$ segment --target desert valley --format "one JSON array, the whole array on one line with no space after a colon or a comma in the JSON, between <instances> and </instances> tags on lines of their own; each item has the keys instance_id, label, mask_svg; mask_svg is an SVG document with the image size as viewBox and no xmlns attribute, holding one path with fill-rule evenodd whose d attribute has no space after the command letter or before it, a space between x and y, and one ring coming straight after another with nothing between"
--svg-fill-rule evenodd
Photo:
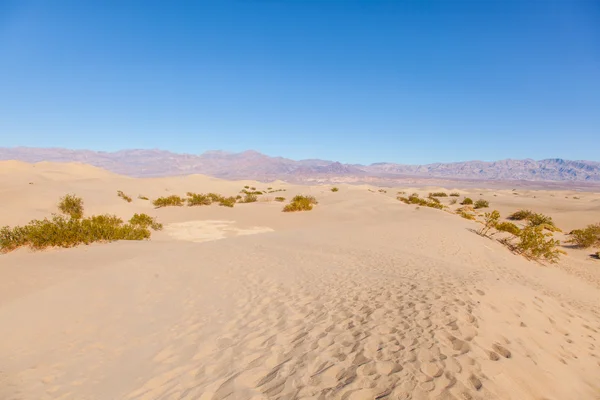
<instances>
[{"instance_id":1,"label":"desert valley","mask_svg":"<svg viewBox=\"0 0 600 400\"><path fill-rule=\"evenodd\" d=\"M5 399L475 399L600 399L600 264L594 247L580 248L569 233L600 222L600 189L575 190L481 187L441 186L299 185L276 180L268 182L219 179L202 175L132 178L80 163L1 161L0 166L0 226L18 227L59 213L59 200L69 193L83 202L84 218L108 213L127 221L135 214L144 214L163 227L151 231L150 240L123 240L62 248L31 249L34 239L12 248L5 229L3 252L0 256L0 398ZM533 219L506 219L520 209L545 218L539 229L545 240L559 240L552 263L524 248L499 223L512 223L522 233ZM281 212L296 197L311 199L303 212ZM181 196L181 205L160 207L160 200ZM494 209L501 215L495 223L489 222Z\"/></svg>"}]
</instances>

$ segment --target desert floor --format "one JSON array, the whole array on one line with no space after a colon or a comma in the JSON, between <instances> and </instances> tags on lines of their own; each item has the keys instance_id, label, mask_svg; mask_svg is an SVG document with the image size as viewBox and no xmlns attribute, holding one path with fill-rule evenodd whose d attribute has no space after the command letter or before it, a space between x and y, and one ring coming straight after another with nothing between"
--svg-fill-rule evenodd
<instances>
[{"instance_id":1,"label":"desert floor","mask_svg":"<svg viewBox=\"0 0 600 400\"><path fill-rule=\"evenodd\" d=\"M52 215L59 197L71 192L84 198L87 215L109 213L128 218L135 212L147 212L166 225L148 241L111 243L35 252L25 248L0 256L0 399L297 399L600 399L600 261L590 258L591 251L570 249L558 264L542 265L512 253L499 243L471 232L480 225L448 212L404 204L395 199L397 191L427 193L438 188L388 188L342 185L335 194L326 186L294 186L284 183L230 182L199 176L133 180L85 165L5 162L0 163L0 225L15 225ZM444 188L487 200L504 215L524 207L550 215L565 232L600 221L600 194L587 192L461 189ZM156 209L138 194L152 198L191 191L236 195L244 185L287 190L267 195L260 202L229 207L210 206ZM299 193L314 195L320 203L310 212L281 213L282 204L268 200L278 196L290 197ZM119 189L135 198L131 204L116 196Z\"/></svg>"}]
</instances>

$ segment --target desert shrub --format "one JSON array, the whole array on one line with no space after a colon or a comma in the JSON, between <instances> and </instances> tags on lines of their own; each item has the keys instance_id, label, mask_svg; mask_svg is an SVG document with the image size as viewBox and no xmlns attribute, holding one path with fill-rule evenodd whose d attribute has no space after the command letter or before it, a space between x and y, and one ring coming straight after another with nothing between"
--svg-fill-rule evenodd
<instances>
[{"instance_id":1,"label":"desert shrub","mask_svg":"<svg viewBox=\"0 0 600 400\"><path fill-rule=\"evenodd\" d=\"M478 234L482 236L487 236L490 230L496 227L499 222L500 217L500 213L496 210L494 210L494 211L486 213L485 214L484 222L484 226L477 231Z\"/></svg>"},{"instance_id":2,"label":"desert shrub","mask_svg":"<svg viewBox=\"0 0 600 400\"><path fill-rule=\"evenodd\" d=\"M551 217L539 213L535 213L527 218L529 225L534 227L539 226L547 230L554 232L561 232L560 228L556 227Z\"/></svg>"},{"instance_id":3,"label":"desert shrub","mask_svg":"<svg viewBox=\"0 0 600 400\"><path fill-rule=\"evenodd\" d=\"M6 226L0 229L0 252L8 252L23 246L28 246L34 249L41 249L49 247L73 247L80 244L89 244L93 242L106 242L118 240L141 240L150 238L151 234L149 228L156 230L162 229L162 224L156 222L155 219L145 214L135 214L126 225L122 219L112 215L100 215L83 218L83 204L82 200L73 196L66 196L59 202L59 209L69 216L57 215L41 220L33 220L24 226L10 227Z\"/></svg>"},{"instance_id":4,"label":"desert shrub","mask_svg":"<svg viewBox=\"0 0 600 400\"><path fill-rule=\"evenodd\" d=\"M234 207L234 206L236 202L236 198L234 197L230 197L224 198L223 196L219 202L219 204L220 206L231 207L229 208Z\"/></svg>"},{"instance_id":5,"label":"desert shrub","mask_svg":"<svg viewBox=\"0 0 600 400\"><path fill-rule=\"evenodd\" d=\"M147 226L128 224L124 224L121 219L113 215L101 215L84 218L70 218L60 215L54 215L51 219L33 220L26 226L10 228L6 226L0 230L0 251L7 252L22 246L28 246L34 249L43 249L49 247L72 247L82 244L89 244L93 242L108 242L118 240L141 240L150 238L151 234Z\"/></svg>"},{"instance_id":6,"label":"desert shrub","mask_svg":"<svg viewBox=\"0 0 600 400\"><path fill-rule=\"evenodd\" d=\"M580 248L600 247L600 223L589 225L583 229L572 230L569 234L572 237L566 242L571 243Z\"/></svg>"},{"instance_id":7,"label":"desert shrub","mask_svg":"<svg viewBox=\"0 0 600 400\"><path fill-rule=\"evenodd\" d=\"M161 197L154 200L152 204L157 208L159 208L171 206L183 206L184 202L184 199L177 195L170 195L172 196L165 197Z\"/></svg>"},{"instance_id":8,"label":"desert shrub","mask_svg":"<svg viewBox=\"0 0 600 400\"><path fill-rule=\"evenodd\" d=\"M189 192L188 191L187 196L188 196L186 200L188 206L196 206L211 205L213 201L211 197L208 196L210 195Z\"/></svg>"},{"instance_id":9,"label":"desert shrub","mask_svg":"<svg viewBox=\"0 0 600 400\"><path fill-rule=\"evenodd\" d=\"M438 201L439 202L431 201L427 201L425 205L428 207L442 210L445 207Z\"/></svg>"},{"instance_id":10,"label":"desert shrub","mask_svg":"<svg viewBox=\"0 0 600 400\"><path fill-rule=\"evenodd\" d=\"M210 202L219 202L223 200L224 198L222 195L214 193L209 193L205 195L212 201Z\"/></svg>"},{"instance_id":11,"label":"desert shrub","mask_svg":"<svg viewBox=\"0 0 600 400\"><path fill-rule=\"evenodd\" d=\"M83 217L83 210L84 212L83 202L82 198L78 197L74 195L67 194L59 200L58 209L64 214L69 216L74 219L79 219Z\"/></svg>"},{"instance_id":12,"label":"desert shrub","mask_svg":"<svg viewBox=\"0 0 600 400\"><path fill-rule=\"evenodd\" d=\"M330 189L332 192L338 192L339 190L339 188L335 187L334 187Z\"/></svg>"},{"instance_id":13,"label":"desert shrub","mask_svg":"<svg viewBox=\"0 0 600 400\"><path fill-rule=\"evenodd\" d=\"M513 223L509 222L500 222L502 223L498 223L495 227L497 231L510 233L511 234L517 236L520 232L521 231L519 227Z\"/></svg>"},{"instance_id":14,"label":"desert shrub","mask_svg":"<svg viewBox=\"0 0 600 400\"><path fill-rule=\"evenodd\" d=\"M462 202L459 204L464 205L471 205L473 204L473 200L471 198L465 197L467 198L464 198Z\"/></svg>"},{"instance_id":15,"label":"desert shrub","mask_svg":"<svg viewBox=\"0 0 600 400\"><path fill-rule=\"evenodd\" d=\"M272 187L268 187L267 190L272 190Z\"/></svg>"},{"instance_id":16,"label":"desert shrub","mask_svg":"<svg viewBox=\"0 0 600 400\"><path fill-rule=\"evenodd\" d=\"M463 218L470 220L475 220L475 215L466 211L458 211L458 215L459 215Z\"/></svg>"},{"instance_id":17,"label":"desert shrub","mask_svg":"<svg viewBox=\"0 0 600 400\"><path fill-rule=\"evenodd\" d=\"M383 189L379 189L378 192L383 193L387 193L387 190Z\"/></svg>"},{"instance_id":18,"label":"desert shrub","mask_svg":"<svg viewBox=\"0 0 600 400\"><path fill-rule=\"evenodd\" d=\"M455 205L457 203L457 199L454 198L450 200L449 204L451 205Z\"/></svg>"},{"instance_id":19,"label":"desert shrub","mask_svg":"<svg viewBox=\"0 0 600 400\"><path fill-rule=\"evenodd\" d=\"M119 197L128 202L129 203L130 203L132 202L132 198L124 193L123 191L118 190L117 193L118 197Z\"/></svg>"},{"instance_id":20,"label":"desert shrub","mask_svg":"<svg viewBox=\"0 0 600 400\"><path fill-rule=\"evenodd\" d=\"M453 192L449 194L451 195L449 196L454 197L460 197L460 194L457 192Z\"/></svg>"},{"instance_id":21,"label":"desert shrub","mask_svg":"<svg viewBox=\"0 0 600 400\"><path fill-rule=\"evenodd\" d=\"M258 198L257 197L256 195L251 193L247 193L243 198L239 200L239 202L244 203L249 203L256 202Z\"/></svg>"},{"instance_id":22,"label":"desert shrub","mask_svg":"<svg viewBox=\"0 0 600 400\"><path fill-rule=\"evenodd\" d=\"M403 202L407 204L414 204L420 206L424 206L439 209L443 209L444 207L437 198L429 198L425 199L418 197L418 194L413 194L407 198L405 197L397 197L398 200Z\"/></svg>"},{"instance_id":23,"label":"desert shrub","mask_svg":"<svg viewBox=\"0 0 600 400\"><path fill-rule=\"evenodd\" d=\"M596 259L600 259L600 251L596 252L594 256Z\"/></svg>"},{"instance_id":24,"label":"desert shrub","mask_svg":"<svg viewBox=\"0 0 600 400\"><path fill-rule=\"evenodd\" d=\"M255 191L256 191L256 187L251 187L250 190Z\"/></svg>"},{"instance_id":25,"label":"desert shrub","mask_svg":"<svg viewBox=\"0 0 600 400\"><path fill-rule=\"evenodd\" d=\"M282 211L285 212L308 211L313 209L313 205L318 204L317 200L312 196L308 196L298 195L293 198L291 202L284 207Z\"/></svg>"},{"instance_id":26,"label":"desert shrub","mask_svg":"<svg viewBox=\"0 0 600 400\"><path fill-rule=\"evenodd\" d=\"M477 209L485 208L489 207L489 202L486 200L482 199L478 199L474 204L474 208Z\"/></svg>"},{"instance_id":27,"label":"desert shrub","mask_svg":"<svg viewBox=\"0 0 600 400\"><path fill-rule=\"evenodd\" d=\"M156 222L155 218L143 213L139 214L135 213L130 219L129 224L133 226L149 227L156 231L158 230L162 230L163 226L161 223Z\"/></svg>"},{"instance_id":28,"label":"desert shrub","mask_svg":"<svg viewBox=\"0 0 600 400\"><path fill-rule=\"evenodd\" d=\"M532 216L534 213L530 210L518 210L512 214L507 217L507 219L512 220L519 220L517 221L525 220Z\"/></svg>"},{"instance_id":29,"label":"desert shrub","mask_svg":"<svg viewBox=\"0 0 600 400\"><path fill-rule=\"evenodd\" d=\"M434 192L429 194L429 197L448 197L448 195L444 192Z\"/></svg>"},{"instance_id":30,"label":"desert shrub","mask_svg":"<svg viewBox=\"0 0 600 400\"><path fill-rule=\"evenodd\" d=\"M529 259L538 260L543 259L550 262L556 262L564 252L556 248L560 245L560 241L553 239L551 233L544 233L544 228L541 226L527 226L517 235L518 241L512 247L515 251Z\"/></svg>"},{"instance_id":31,"label":"desert shrub","mask_svg":"<svg viewBox=\"0 0 600 400\"><path fill-rule=\"evenodd\" d=\"M278 202L282 202L285 201L285 197L275 197L275 199L274 200Z\"/></svg>"},{"instance_id":32,"label":"desert shrub","mask_svg":"<svg viewBox=\"0 0 600 400\"><path fill-rule=\"evenodd\" d=\"M249 189L251 187L249 186L244 186L245 189Z\"/></svg>"},{"instance_id":33,"label":"desert shrub","mask_svg":"<svg viewBox=\"0 0 600 400\"><path fill-rule=\"evenodd\" d=\"M149 198L145 196L139 195L138 194L138 199L145 200L149 200Z\"/></svg>"}]
</instances>

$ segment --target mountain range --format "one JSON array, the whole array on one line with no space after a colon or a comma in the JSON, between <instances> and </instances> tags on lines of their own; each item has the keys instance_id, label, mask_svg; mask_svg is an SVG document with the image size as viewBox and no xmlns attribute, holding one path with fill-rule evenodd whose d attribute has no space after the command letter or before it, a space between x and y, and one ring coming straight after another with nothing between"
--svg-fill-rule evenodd
<instances>
[{"instance_id":1,"label":"mountain range","mask_svg":"<svg viewBox=\"0 0 600 400\"><path fill-rule=\"evenodd\" d=\"M221 151L209 151L198 155L177 153L156 149L136 149L111 152L54 148L13 147L0 149L0 160L16 160L34 163L43 161L87 163L120 174L137 177L153 177L194 174L204 174L225 179L252 179L266 181L280 179L295 182L326 181L351 182L364 182L387 181L405 178L433 178L471 180L558 182L600 183L600 162L557 159L534 160L530 159L517 160L509 159L491 162L475 161L413 165L390 163L376 163L368 165L348 164L318 159L296 160L280 157L272 157L252 150L236 153Z\"/></svg>"}]
</instances>

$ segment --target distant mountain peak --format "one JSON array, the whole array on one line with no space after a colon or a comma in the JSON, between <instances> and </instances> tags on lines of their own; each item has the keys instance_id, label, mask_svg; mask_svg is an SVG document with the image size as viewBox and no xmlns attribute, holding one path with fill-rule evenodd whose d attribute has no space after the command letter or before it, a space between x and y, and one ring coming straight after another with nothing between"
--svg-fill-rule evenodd
<instances>
[{"instance_id":1,"label":"distant mountain peak","mask_svg":"<svg viewBox=\"0 0 600 400\"><path fill-rule=\"evenodd\" d=\"M254 150L233 153L221 150L208 151L198 155L176 153L158 149L134 149L111 152L100 152L88 150L73 150L57 148L42 148L14 147L12 148L0 148L0 160L16 160L28 162L50 161L55 162L80 162L103 168L116 173L132 176L162 176L192 174L204 174L226 179L291 180L309 180L316 176L318 179L343 177L357 181L372 178L392 179L406 177L483 180L519 180L571 182L593 182L600 183L600 163L595 161L567 160L556 158L536 161L531 159L518 160L508 159L489 162L483 161L467 161L448 163L438 163L423 165L410 165L381 162L368 165L352 164L345 164L335 161L312 159L298 161L280 157L271 157Z\"/></svg>"}]
</instances>

